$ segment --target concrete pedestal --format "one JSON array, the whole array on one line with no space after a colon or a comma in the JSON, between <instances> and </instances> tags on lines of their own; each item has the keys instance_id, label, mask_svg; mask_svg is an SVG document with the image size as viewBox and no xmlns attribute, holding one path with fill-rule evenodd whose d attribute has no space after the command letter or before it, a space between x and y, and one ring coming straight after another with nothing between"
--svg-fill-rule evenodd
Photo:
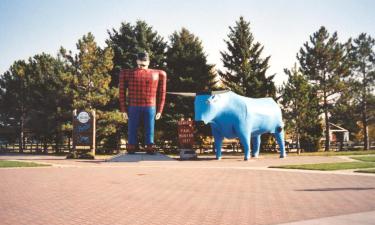
<instances>
[{"instance_id":1,"label":"concrete pedestal","mask_svg":"<svg viewBox=\"0 0 375 225\"><path fill-rule=\"evenodd\" d=\"M130 162L149 161L173 161L175 160L165 155L158 153L152 155L142 152L137 152L133 154L123 153L119 154L106 160L108 162Z\"/></svg>"}]
</instances>

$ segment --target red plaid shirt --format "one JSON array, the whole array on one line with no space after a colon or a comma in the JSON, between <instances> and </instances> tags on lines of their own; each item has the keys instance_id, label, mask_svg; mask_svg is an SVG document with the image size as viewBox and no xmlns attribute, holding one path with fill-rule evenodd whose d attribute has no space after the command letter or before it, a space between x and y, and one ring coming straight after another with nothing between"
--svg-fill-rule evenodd
<instances>
[{"instance_id":1,"label":"red plaid shirt","mask_svg":"<svg viewBox=\"0 0 375 225\"><path fill-rule=\"evenodd\" d=\"M126 89L128 89L128 106L157 106L157 112L161 113L163 110L165 102L166 88L166 74L163 70L149 69L142 69L138 68L130 70L126 69L120 71L119 78L119 92L120 108L121 112L127 112L126 101Z\"/></svg>"}]
</instances>

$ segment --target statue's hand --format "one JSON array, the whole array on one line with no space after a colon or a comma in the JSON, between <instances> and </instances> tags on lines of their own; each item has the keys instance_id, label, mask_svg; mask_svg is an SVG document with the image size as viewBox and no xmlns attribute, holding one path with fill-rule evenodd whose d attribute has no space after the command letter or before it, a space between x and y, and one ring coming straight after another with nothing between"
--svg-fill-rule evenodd
<instances>
[{"instance_id":1,"label":"statue's hand","mask_svg":"<svg viewBox=\"0 0 375 225\"><path fill-rule=\"evenodd\" d=\"M128 114L125 112L123 112L122 115L124 120L128 120Z\"/></svg>"},{"instance_id":2,"label":"statue's hand","mask_svg":"<svg viewBox=\"0 0 375 225\"><path fill-rule=\"evenodd\" d=\"M161 113L157 113L155 117L156 120L159 120L161 117Z\"/></svg>"}]
</instances>

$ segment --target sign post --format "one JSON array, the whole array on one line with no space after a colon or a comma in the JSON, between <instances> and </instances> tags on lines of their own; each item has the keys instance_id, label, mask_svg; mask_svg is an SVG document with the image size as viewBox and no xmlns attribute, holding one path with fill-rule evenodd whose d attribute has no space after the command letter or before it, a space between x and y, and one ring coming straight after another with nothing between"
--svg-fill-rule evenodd
<instances>
[{"instance_id":1,"label":"sign post","mask_svg":"<svg viewBox=\"0 0 375 225\"><path fill-rule=\"evenodd\" d=\"M77 151L77 146L88 146L93 157L95 157L96 135L96 125L95 112L93 109L91 112L82 110L77 112L76 109L73 114L73 148L76 153Z\"/></svg>"},{"instance_id":2,"label":"sign post","mask_svg":"<svg viewBox=\"0 0 375 225\"><path fill-rule=\"evenodd\" d=\"M186 121L184 118L180 118L182 119L178 122L178 136L180 151L180 158L182 159L186 159L197 158L196 152L193 150L194 140L194 122L189 117Z\"/></svg>"},{"instance_id":3,"label":"sign post","mask_svg":"<svg viewBox=\"0 0 375 225\"><path fill-rule=\"evenodd\" d=\"M183 118L182 117L180 121L178 121L178 136L180 147L184 148L185 147L192 148L192 147L194 144L194 126L193 121L189 118L186 120Z\"/></svg>"}]
</instances>

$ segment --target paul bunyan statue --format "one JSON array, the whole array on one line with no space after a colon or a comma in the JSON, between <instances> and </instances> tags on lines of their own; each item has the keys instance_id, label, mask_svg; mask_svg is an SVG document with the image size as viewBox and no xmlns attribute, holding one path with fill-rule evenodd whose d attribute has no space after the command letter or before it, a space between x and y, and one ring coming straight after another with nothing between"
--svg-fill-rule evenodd
<instances>
[{"instance_id":1,"label":"paul bunyan statue","mask_svg":"<svg viewBox=\"0 0 375 225\"><path fill-rule=\"evenodd\" d=\"M212 92L205 92L196 94L195 101L195 121L202 121L206 124L210 124L215 141L216 159L221 160L221 152L222 142L224 138L234 138L238 137L244 148L244 159L247 160L250 158L250 152L252 157L259 157L260 135L266 133L273 133L280 148L280 158L286 157L283 126L281 109L272 98L250 98L238 95L230 91L214 91ZM253 150L251 153L251 141L253 144Z\"/></svg>"},{"instance_id":2,"label":"paul bunyan statue","mask_svg":"<svg viewBox=\"0 0 375 225\"><path fill-rule=\"evenodd\" d=\"M138 67L135 69L125 69L120 71L119 78L119 91L120 109L123 114L124 119L128 121L128 140L127 151L131 154L136 152L138 147L137 130L140 124L140 121L143 120L145 131L145 135L146 153L153 154L156 152L154 146L154 132L155 120L160 119L165 104L166 88L166 84L167 76L165 72L161 70L151 69L148 68L150 61L148 52L141 52L137 54L137 63ZM126 97L126 89L128 93Z\"/></svg>"}]
</instances>

